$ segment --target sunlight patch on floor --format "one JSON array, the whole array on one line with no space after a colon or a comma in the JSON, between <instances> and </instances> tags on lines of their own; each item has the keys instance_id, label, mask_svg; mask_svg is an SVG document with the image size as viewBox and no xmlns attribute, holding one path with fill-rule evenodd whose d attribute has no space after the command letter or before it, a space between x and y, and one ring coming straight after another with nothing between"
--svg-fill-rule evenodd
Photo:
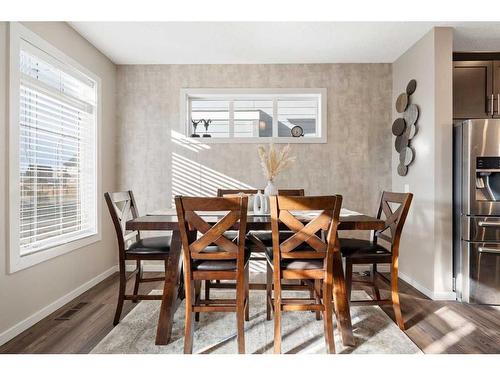
<instances>
[{"instance_id":1,"label":"sunlight patch on floor","mask_svg":"<svg viewBox=\"0 0 500 375\"><path fill-rule=\"evenodd\" d=\"M447 307L442 307L434 313L436 315L452 328L453 330L431 344L424 348L424 352L429 353L441 353L452 346L458 343L463 338L471 334L476 329L475 325Z\"/></svg>"}]
</instances>

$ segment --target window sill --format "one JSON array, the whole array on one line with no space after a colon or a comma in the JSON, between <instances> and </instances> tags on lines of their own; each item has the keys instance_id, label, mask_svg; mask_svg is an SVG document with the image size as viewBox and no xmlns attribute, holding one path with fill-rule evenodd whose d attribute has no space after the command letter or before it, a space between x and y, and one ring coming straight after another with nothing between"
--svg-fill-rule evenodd
<instances>
[{"instance_id":1,"label":"window sill","mask_svg":"<svg viewBox=\"0 0 500 375\"><path fill-rule=\"evenodd\" d=\"M9 263L9 274L11 274L43 262L68 253L81 248L88 246L101 240L100 232L95 234L92 234L82 238L65 243L37 252L35 252L21 256L17 250L15 255L11 248Z\"/></svg>"},{"instance_id":2,"label":"window sill","mask_svg":"<svg viewBox=\"0 0 500 375\"><path fill-rule=\"evenodd\" d=\"M256 138L246 137L236 138L232 138L198 137L194 137L186 136L183 140L190 143L209 144L219 144L217 143L228 144L232 143L241 144L263 144L272 143L277 144L281 143L300 144L310 144L327 143L326 137L266 137Z\"/></svg>"}]
</instances>

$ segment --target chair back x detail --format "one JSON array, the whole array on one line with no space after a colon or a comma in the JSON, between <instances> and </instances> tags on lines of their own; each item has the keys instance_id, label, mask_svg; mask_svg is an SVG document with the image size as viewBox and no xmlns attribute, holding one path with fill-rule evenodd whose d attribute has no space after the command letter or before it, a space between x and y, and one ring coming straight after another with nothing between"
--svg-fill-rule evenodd
<instances>
[{"instance_id":1,"label":"chair back x detail","mask_svg":"<svg viewBox=\"0 0 500 375\"><path fill-rule=\"evenodd\" d=\"M384 191L382 195L377 214L377 218L385 220L385 224L384 229L373 232L373 242L377 243L379 239L386 241L391 245L391 250L394 256L394 251L398 252L401 235L409 210L413 196L411 193L397 193ZM398 205L395 209L392 206Z\"/></svg>"},{"instance_id":2,"label":"chair back x detail","mask_svg":"<svg viewBox=\"0 0 500 375\"><path fill-rule=\"evenodd\" d=\"M278 197L271 197L271 211L272 229L273 233L279 233L279 229L280 223L288 228L294 234L280 243L280 237L273 234L273 248L276 250L274 255L280 258L305 259L325 258L329 252L332 252L335 245L341 205L342 200L342 196L304 197L276 196ZM305 225L296 217L292 211L321 211L318 215L311 220ZM326 236L324 239L320 238L322 230L326 232Z\"/></svg>"},{"instance_id":3,"label":"chair back x detail","mask_svg":"<svg viewBox=\"0 0 500 375\"><path fill-rule=\"evenodd\" d=\"M211 259L215 260L226 259L237 259L244 256L244 240L246 232L246 228L248 197L244 196L236 196L220 198L180 197L175 198L180 227L181 239L187 256L192 259ZM199 213L205 211L228 211L216 224L211 224L204 220ZM233 241L224 236L224 233L239 222L238 235ZM219 251L204 251L212 244L217 245ZM197 236L198 231L201 235Z\"/></svg>"}]
</instances>

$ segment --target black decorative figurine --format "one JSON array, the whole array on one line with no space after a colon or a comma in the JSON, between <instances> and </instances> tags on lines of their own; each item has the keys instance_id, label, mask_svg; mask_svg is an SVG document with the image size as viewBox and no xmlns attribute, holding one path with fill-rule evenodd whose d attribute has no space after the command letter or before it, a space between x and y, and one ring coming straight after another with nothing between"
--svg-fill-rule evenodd
<instances>
[{"instance_id":1,"label":"black decorative figurine","mask_svg":"<svg viewBox=\"0 0 500 375\"><path fill-rule=\"evenodd\" d=\"M192 121L192 125L194 130L192 135L190 136L193 137L200 137L200 135L198 134L196 134L196 129L198 125L202 120L194 121L196 120L190 120Z\"/></svg>"},{"instance_id":2,"label":"black decorative figurine","mask_svg":"<svg viewBox=\"0 0 500 375\"><path fill-rule=\"evenodd\" d=\"M205 120L206 119L202 119L205 129L205 134L203 134L203 137L211 137L210 133L209 135L208 132L208 128L210 124L212 121L211 119Z\"/></svg>"}]
</instances>

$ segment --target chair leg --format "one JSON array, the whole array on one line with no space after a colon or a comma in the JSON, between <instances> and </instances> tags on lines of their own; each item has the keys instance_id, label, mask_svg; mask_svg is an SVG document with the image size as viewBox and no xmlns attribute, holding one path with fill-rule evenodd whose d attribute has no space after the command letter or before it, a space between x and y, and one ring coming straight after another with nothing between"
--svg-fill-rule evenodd
<instances>
[{"instance_id":1,"label":"chair leg","mask_svg":"<svg viewBox=\"0 0 500 375\"><path fill-rule=\"evenodd\" d=\"M200 299L201 287L201 280L196 280L195 282L194 280L195 294L195 304L197 304L198 303ZM198 322L199 322L199 317L200 313L196 311L195 316L195 321Z\"/></svg>"},{"instance_id":2,"label":"chair leg","mask_svg":"<svg viewBox=\"0 0 500 375\"><path fill-rule=\"evenodd\" d=\"M353 267L352 262L349 258L346 258L346 265L345 284L348 304L351 301L352 283Z\"/></svg>"},{"instance_id":3,"label":"chair leg","mask_svg":"<svg viewBox=\"0 0 500 375\"><path fill-rule=\"evenodd\" d=\"M205 280L205 300L209 300L210 298L210 291L211 281L209 280Z\"/></svg>"},{"instance_id":4,"label":"chair leg","mask_svg":"<svg viewBox=\"0 0 500 375\"><path fill-rule=\"evenodd\" d=\"M317 279L319 280L314 280L314 292L313 294L315 298L316 303L319 304L321 303L321 280ZM316 311L316 320L321 320L321 313L320 311Z\"/></svg>"},{"instance_id":5,"label":"chair leg","mask_svg":"<svg viewBox=\"0 0 500 375\"><path fill-rule=\"evenodd\" d=\"M185 277L185 324L184 347L184 354L192 354L193 344L194 322L192 317L193 313L193 289L192 280L190 280Z\"/></svg>"},{"instance_id":6,"label":"chair leg","mask_svg":"<svg viewBox=\"0 0 500 375\"><path fill-rule=\"evenodd\" d=\"M141 260L137 260L136 262L136 266L138 269L138 271L135 278L135 281L133 293L134 295L138 295L140 280L141 280L143 275L142 272L142 265ZM135 299L131 301L134 303L137 303L138 301L139 300Z\"/></svg>"},{"instance_id":7,"label":"chair leg","mask_svg":"<svg viewBox=\"0 0 500 375\"><path fill-rule=\"evenodd\" d=\"M123 306L126 289L126 284L125 263L124 261L120 261L120 272L119 279L120 277L119 286L119 291L117 305L114 318L113 323L115 326L119 323Z\"/></svg>"},{"instance_id":8,"label":"chair leg","mask_svg":"<svg viewBox=\"0 0 500 375\"><path fill-rule=\"evenodd\" d=\"M391 272L391 296L393 308L395 316L396 322L401 330L405 330L404 322L401 311L400 304L398 286L398 274L397 269L393 265Z\"/></svg>"},{"instance_id":9,"label":"chair leg","mask_svg":"<svg viewBox=\"0 0 500 375\"><path fill-rule=\"evenodd\" d=\"M280 278L279 271L274 273L274 334L274 354L280 354L281 352L281 292L281 282Z\"/></svg>"},{"instance_id":10,"label":"chair leg","mask_svg":"<svg viewBox=\"0 0 500 375\"><path fill-rule=\"evenodd\" d=\"M267 266L266 273L266 320L271 320L271 312L272 308L271 304L272 298L272 287L273 275L271 266L266 262Z\"/></svg>"},{"instance_id":11,"label":"chair leg","mask_svg":"<svg viewBox=\"0 0 500 375\"><path fill-rule=\"evenodd\" d=\"M245 312L245 272L243 269L236 282L236 309L237 331L237 338L238 354L244 354L245 352L244 326Z\"/></svg>"},{"instance_id":12,"label":"chair leg","mask_svg":"<svg viewBox=\"0 0 500 375\"><path fill-rule=\"evenodd\" d=\"M332 299L333 287L330 282L324 281L323 284L323 296L324 314L323 318L324 322L324 330L327 353L331 354L335 354L335 345L333 327L333 310Z\"/></svg>"},{"instance_id":13,"label":"chair leg","mask_svg":"<svg viewBox=\"0 0 500 375\"><path fill-rule=\"evenodd\" d=\"M245 321L249 321L249 308L250 304L249 297L249 268L250 270L249 263L248 263L245 268Z\"/></svg>"},{"instance_id":14,"label":"chair leg","mask_svg":"<svg viewBox=\"0 0 500 375\"><path fill-rule=\"evenodd\" d=\"M375 262L372 266L371 279L372 285L373 283L372 290L375 300L379 300L381 299L379 289L376 284L377 265Z\"/></svg>"}]
</instances>

